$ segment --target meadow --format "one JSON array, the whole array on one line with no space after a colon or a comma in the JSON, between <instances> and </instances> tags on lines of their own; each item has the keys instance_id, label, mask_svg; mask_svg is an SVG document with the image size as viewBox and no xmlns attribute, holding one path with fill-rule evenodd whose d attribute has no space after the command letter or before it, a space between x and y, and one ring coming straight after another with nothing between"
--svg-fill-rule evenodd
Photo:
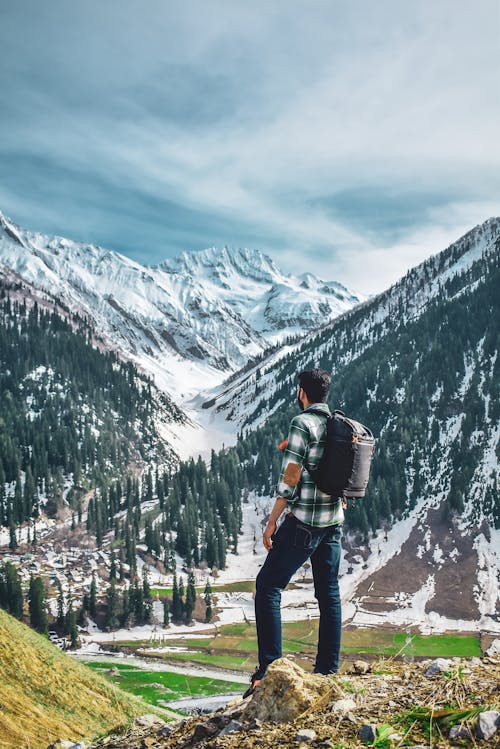
<instances>
[{"instance_id":1,"label":"meadow","mask_svg":"<svg viewBox=\"0 0 500 749\"><path fill-rule=\"evenodd\" d=\"M209 633L193 638L173 637L160 644L170 647L181 647L182 651L155 652L150 649L156 645L152 641L135 642L117 642L116 646L122 650L176 664L190 664L239 672L251 673L256 665L257 647L254 623L236 623L219 626ZM425 635L408 632L397 632L384 629L347 629L343 631L342 650L345 662L357 658L400 658L409 660L426 657L464 657L481 656L479 636L463 634L447 634ZM299 664L308 666L314 657L317 643L317 620L283 623L283 653L295 658Z\"/></svg>"},{"instance_id":2,"label":"meadow","mask_svg":"<svg viewBox=\"0 0 500 749\"><path fill-rule=\"evenodd\" d=\"M243 692L241 683L169 672L165 671L148 671L130 664L118 664L101 661L91 661L86 663L92 670L104 676L119 688L134 695L159 708L165 707L165 703L186 697L198 697L224 693Z\"/></svg>"}]
</instances>

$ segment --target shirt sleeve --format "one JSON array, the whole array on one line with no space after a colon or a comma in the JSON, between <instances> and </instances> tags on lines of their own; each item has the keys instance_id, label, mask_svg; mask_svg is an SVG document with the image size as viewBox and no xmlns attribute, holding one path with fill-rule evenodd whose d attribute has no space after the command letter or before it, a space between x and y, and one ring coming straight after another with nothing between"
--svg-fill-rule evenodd
<instances>
[{"instance_id":1,"label":"shirt sleeve","mask_svg":"<svg viewBox=\"0 0 500 749\"><path fill-rule=\"evenodd\" d=\"M288 504L293 504L298 498L298 485L299 487L303 463L306 455L309 433L307 429L300 418L296 417L291 422L288 437L288 443L283 455L280 475L277 487L277 496L280 496L287 500Z\"/></svg>"}]
</instances>

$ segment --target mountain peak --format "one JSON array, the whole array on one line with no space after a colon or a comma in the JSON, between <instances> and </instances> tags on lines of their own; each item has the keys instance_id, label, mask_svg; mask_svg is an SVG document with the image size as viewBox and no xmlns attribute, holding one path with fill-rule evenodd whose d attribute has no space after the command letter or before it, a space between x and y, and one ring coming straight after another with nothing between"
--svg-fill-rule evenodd
<instances>
[{"instance_id":1,"label":"mountain peak","mask_svg":"<svg viewBox=\"0 0 500 749\"><path fill-rule=\"evenodd\" d=\"M158 267L165 271L173 273L186 273L192 275L202 273L221 278L229 275L231 271L255 280L272 282L276 276L280 276L281 272L272 259L257 249L241 248L234 248L226 245L221 248L213 247L195 251L184 251L179 256L163 261Z\"/></svg>"}]
</instances>

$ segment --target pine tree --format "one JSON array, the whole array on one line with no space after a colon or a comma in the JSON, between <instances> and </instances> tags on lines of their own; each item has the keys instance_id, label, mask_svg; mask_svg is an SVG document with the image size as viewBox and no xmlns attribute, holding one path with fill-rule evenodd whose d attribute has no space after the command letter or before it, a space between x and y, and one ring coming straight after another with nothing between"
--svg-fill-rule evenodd
<instances>
[{"instance_id":1,"label":"pine tree","mask_svg":"<svg viewBox=\"0 0 500 749\"><path fill-rule=\"evenodd\" d=\"M189 572L188 579L185 602L184 607L185 621L189 624L192 620L192 615L194 610L196 599L195 579L192 571Z\"/></svg>"},{"instance_id":2,"label":"pine tree","mask_svg":"<svg viewBox=\"0 0 500 749\"><path fill-rule=\"evenodd\" d=\"M182 619L182 600L180 595L179 590L176 573L174 571L173 580L172 607L171 610L172 621L175 623L179 623Z\"/></svg>"},{"instance_id":3,"label":"pine tree","mask_svg":"<svg viewBox=\"0 0 500 749\"><path fill-rule=\"evenodd\" d=\"M111 581L107 591L107 609L105 622L108 629L111 630L116 629L119 625L119 604L115 581Z\"/></svg>"},{"instance_id":4,"label":"pine tree","mask_svg":"<svg viewBox=\"0 0 500 749\"><path fill-rule=\"evenodd\" d=\"M56 625L60 633L64 632L65 623L64 606L64 596L62 586L60 581L58 581L57 611Z\"/></svg>"},{"instance_id":5,"label":"pine tree","mask_svg":"<svg viewBox=\"0 0 500 749\"><path fill-rule=\"evenodd\" d=\"M28 595L30 620L31 627L43 634L47 634L47 615L45 603L45 591L42 579L38 577L31 576Z\"/></svg>"},{"instance_id":6,"label":"pine tree","mask_svg":"<svg viewBox=\"0 0 500 749\"><path fill-rule=\"evenodd\" d=\"M23 596L21 582L16 568L9 560L0 567L0 607L4 609L16 618L21 619L23 615Z\"/></svg>"},{"instance_id":7,"label":"pine tree","mask_svg":"<svg viewBox=\"0 0 500 749\"><path fill-rule=\"evenodd\" d=\"M213 613L212 606L212 591L208 577L207 580L204 592L204 598L206 606L206 610L205 619L207 623L211 621Z\"/></svg>"}]
</instances>

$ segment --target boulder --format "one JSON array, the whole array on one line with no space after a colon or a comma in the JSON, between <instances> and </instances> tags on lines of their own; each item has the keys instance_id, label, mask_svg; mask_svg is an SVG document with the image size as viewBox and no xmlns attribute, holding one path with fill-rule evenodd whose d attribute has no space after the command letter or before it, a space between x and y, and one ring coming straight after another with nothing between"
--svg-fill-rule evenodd
<instances>
[{"instance_id":1,"label":"boulder","mask_svg":"<svg viewBox=\"0 0 500 749\"><path fill-rule=\"evenodd\" d=\"M308 710L325 706L331 699L341 698L343 694L333 675L329 676L307 673L294 662L286 658L280 658L272 663L268 668L264 678L255 690L247 705L243 709L242 715L245 720L257 719L264 721L287 722L292 721Z\"/></svg>"},{"instance_id":2,"label":"boulder","mask_svg":"<svg viewBox=\"0 0 500 749\"><path fill-rule=\"evenodd\" d=\"M491 710L483 712L478 715L476 726L476 734L478 738L488 740L493 737L500 725L500 712Z\"/></svg>"}]
</instances>

